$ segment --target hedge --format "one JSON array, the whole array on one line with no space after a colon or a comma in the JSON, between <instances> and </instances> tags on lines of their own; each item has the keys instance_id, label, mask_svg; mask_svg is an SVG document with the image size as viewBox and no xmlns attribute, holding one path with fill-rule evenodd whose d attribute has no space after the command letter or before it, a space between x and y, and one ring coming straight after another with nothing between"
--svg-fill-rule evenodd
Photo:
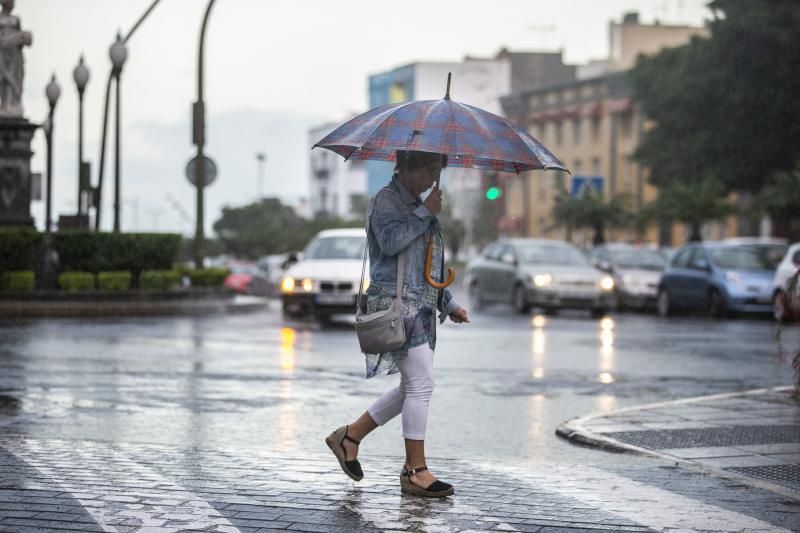
<instances>
[{"instance_id":1,"label":"hedge","mask_svg":"<svg viewBox=\"0 0 800 533\"><path fill-rule=\"evenodd\" d=\"M181 273L176 270L145 270L140 274L139 281L139 288L143 289L158 290L166 290L178 285L181 279Z\"/></svg>"},{"instance_id":2,"label":"hedge","mask_svg":"<svg viewBox=\"0 0 800 533\"><path fill-rule=\"evenodd\" d=\"M187 272L191 280L192 286L201 287L212 287L221 286L229 273L228 269L222 268L208 268L206 269L190 269Z\"/></svg>"},{"instance_id":3,"label":"hedge","mask_svg":"<svg viewBox=\"0 0 800 533\"><path fill-rule=\"evenodd\" d=\"M62 273L58 277L58 285L63 289L70 292L74 292L92 290L94 286L95 277L93 273L89 272L83 272L70 271Z\"/></svg>"},{"instance_id":4,"label":"hedge","mask_svg":"<svg viewBox=\"0 0 800 533\"><path fill-rule=\"evenodd\" d=\"M182 238L176 234L112 233L103 233L73 231L54 234L54 246L58 254L61 269L67 271L84 271L96 273L106 271L131 271L132 279L138 281L140 273L145 270L155 270L170 269L178 256Z\"/></svg>"},{"instance_id":5,"label":"hedge","mask_svg":"<svg viewBox=\"0 0 800 533\"><path fill-rule=\"evenodd\" d=\"M132 276L130 271L109 271L105 272L99 272L97 276L97 285L98 289L110 291L122 291L130 289Z\"/></svg>"},{"instance_id":6,"label":"hedge","mask_svg":"<svg viewBox=\"0 0 800 533\"><path fill-rule=\"evenodd\" d=\"M8 227L4 228L0 228L0 272L11 271L34 270L36 265L39 248L42 240L42 234L36 231L32 228L24 227Z\"/></svg>"},{"instance_id":7,"label":"hedge","mask_svg":"<svg viewBox=\"0 0 800 533\"><path fill-rule=\"evenodd\" d=\"M10 271L4 272L0 278L0 285L3 290L16 291L27 291L35 289L35 275L33 271L27 270L23 270L21 271Z\"/></svg>"}]
</instances>

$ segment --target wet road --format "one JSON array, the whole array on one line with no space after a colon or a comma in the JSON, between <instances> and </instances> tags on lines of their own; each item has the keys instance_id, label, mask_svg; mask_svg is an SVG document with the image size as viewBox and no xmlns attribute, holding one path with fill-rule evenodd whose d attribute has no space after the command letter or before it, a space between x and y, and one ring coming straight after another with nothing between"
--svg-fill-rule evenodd
<instances>
[{"instance_id":1,"label":"wet road","mask_svg":"<svg viewBox=\"0 0 800 533\"><path fill-rule=\"evenodd\" d=\"M38 438L160 444L202 449L255 448L288 454L296 450L324 452L323 438L330 430L355 418L383 391L395 385L396 376L363 380L363 360L350 326L326 330L282 322L276 301L271 308L254 313L217 316L80 321L46 320L0 325L0 432ZM445 324L440 330L435 362L436 388L431 406L427 451L431 457L511 463L545 461L637 463L646 459L613 455L572 445L554 436L555 427L570 418L644 403L792 383L792 368L778 358L771 321L744 319L721 321L691 318L663 320L648 315L620 314L598 320L579 313L551 317L514 315L508 307L498 306L471 315L471 325ZM389 456L403 455L399 419L371 435L361 453Z\"/></svg>"}]
</instances>

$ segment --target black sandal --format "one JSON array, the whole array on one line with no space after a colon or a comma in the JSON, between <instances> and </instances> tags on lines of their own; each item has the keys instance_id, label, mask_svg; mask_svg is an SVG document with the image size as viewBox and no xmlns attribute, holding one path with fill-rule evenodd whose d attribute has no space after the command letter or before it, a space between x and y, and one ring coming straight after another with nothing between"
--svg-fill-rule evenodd
<instances>
[{"instance_id":1,"label":"black sandal","mask_svg":"<svg viewBox=\"0 0 800 533\"><path fill-rule=\"evenodd\" d=\"M439 498L449 496L454 493L454 489L452 485L439 481L435 481L427 487L423 488L415 484L411 481L411 477L417 473L427 470L427 466L424 466L412 469L407 469L404 465L400 478L401 492L403 493L427 497Z\"/></svg>"},{"instance_id":2,"label":"black sandal","mask_svg":"<svg viewBox=\"0 0 800 533\"><path fill-rule=\"evenodd\" d=\"M346 451L343 445L345 439L360 446L360 441L355 440L347 435L348 426L342 426L330 434L325 440L326 443L336 457L343 472L351 478L356 481L363 479L363 472L360 464L358 460L346 460Z\"/></svg>"}]
</instances>

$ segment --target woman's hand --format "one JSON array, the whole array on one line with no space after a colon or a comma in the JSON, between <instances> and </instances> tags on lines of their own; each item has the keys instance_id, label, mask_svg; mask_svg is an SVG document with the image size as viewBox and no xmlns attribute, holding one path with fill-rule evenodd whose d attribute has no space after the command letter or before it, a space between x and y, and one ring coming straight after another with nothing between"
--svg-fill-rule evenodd
<instances>
[{"instance_id":1,"label":"woman's hand","mask_svg":"<svg viewBox=\"0 0 800 533\"><path fill-rule=\"evenodd\" d=\"M451 312L449 316L452 321L456 323L469 323L468 315L464 308L460 308L452 313Z\"/></svg>"},{"instance_id":2,"label":"woman's hand","mask_svg":"<svg viewBox=\"0 0 800 533\"><path fill-rule=\"evenodd\" d=\"M424 201L423 204L434 217L441 212L442 206L442 192L438 187L438 183L435 183L433 188L431 192Z\"/></svg>"}]
</instances>

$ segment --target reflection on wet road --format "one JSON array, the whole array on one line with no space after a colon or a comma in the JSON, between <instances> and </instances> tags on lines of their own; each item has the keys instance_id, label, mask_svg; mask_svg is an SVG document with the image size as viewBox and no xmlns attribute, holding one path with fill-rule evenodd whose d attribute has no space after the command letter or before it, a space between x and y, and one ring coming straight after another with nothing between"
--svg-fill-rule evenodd
<instances>
[{"instance_id":1,"label":"reflection on wet road","mask_svg":"<svg viewBox=\"0 0 800 533\"><path fill-rule=\"evenodd\" d=\"M224 446L263 447L283 452L319 448L320 436L361 414L373 398L395 384L396 376L363 380L363 360L349 325L323 331L307 325L282 323L276 308L253 314L206 317L84 321L38 321L2 326L0 345L0 423L6 432L32 436L215 447ZM446 323L440 330L436 359L436 387L431 409L428 449L431 456L513 460L542 460L586 457L588 452L556 439L555 426L572 417L655 401L791 383L791 368L774 357L772 323L758 320L711 321L693 318L662 320L647 315L623 314L596 319L580 314L518 316L499 306L474 314L469 326ZM398 420L372 436L364 453L401 454Z\"/></svg>"}]
</instances>

